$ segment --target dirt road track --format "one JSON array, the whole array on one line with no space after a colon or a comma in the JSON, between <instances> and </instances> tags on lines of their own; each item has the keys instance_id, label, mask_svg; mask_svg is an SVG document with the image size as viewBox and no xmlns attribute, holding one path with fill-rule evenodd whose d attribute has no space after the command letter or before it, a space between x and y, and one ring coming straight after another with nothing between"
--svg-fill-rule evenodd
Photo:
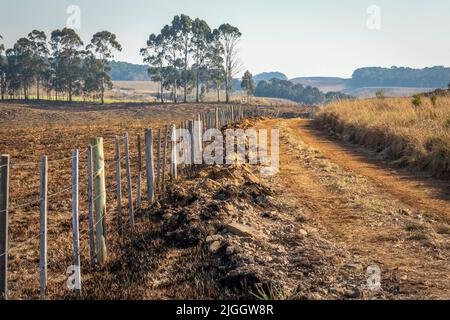
<instances>
[{"instance_id":1,"label":"dirt road track","mask_svg":"<svg viewBox=\"0 0 450 320\"><path fill-rule=\"evenodd\" d=\"M382 272L382 285L389 297L403 299L417 298L434 299L450 299L450 261L449 220L450 216L449 197L449 183L428 178L420 178L390 169L381 163L369 152L357 147L346 145L314 128L313 123L307 120L265 120L258 125L262 127L280 128L281 136L280 175L277 181L286 188L285 201L295 202L300 206L305 208L305 215L314 222L318 230L330 240L341 245L353 254L356 263L360 263L365 267L372 264L380 265Z\"/></svg>"}]
</instances>

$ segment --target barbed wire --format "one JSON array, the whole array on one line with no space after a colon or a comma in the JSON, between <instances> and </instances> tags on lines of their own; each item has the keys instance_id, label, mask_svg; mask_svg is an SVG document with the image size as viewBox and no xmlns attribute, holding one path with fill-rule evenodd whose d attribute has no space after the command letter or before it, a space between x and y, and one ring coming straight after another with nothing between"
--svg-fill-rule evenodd
<instances>
[{"instance_id":1,"label":"barbed wire","mask_svg":"<svg viewBox=\"0 0 450 320\"><path fill-rule=\"evenodd\" d=\"M36 166L40 164L39 160L38 162L12 163L8 164L10 165L8 166L13 168L22 167ZM71 156L69 157L61 158L59 159L49 160L46 162L50 163L54 163L61 162L74 159L75 156ZM81 148L83 149L78 148L74 148L74 150L77 149L79 150L79 155L82 154L87 153L87 148ZM94 148L101 144L106 145L107 145L104 140L102 143L98 143L94 145L92 145L92 148ZM118 136L120 141L124 138L120 136ZM109 144L115 143L115 141L110 141ZM0 168L2 168L8 165L1 165Z\"/></svg>"},{"instance_id":2,"label":"barbed wire","mask_svg":"<svg viewBox=\"0 0 450 320\"><path fill-rule=\"evenodd\" d=\"M39 232L39 233L36 237L30 238L27 240L21 243L17 246L9 249L8 252L9 254L9 252L17 250L28 244L32 241L36 240L37 238L41 236L42 232ZM93 199L93 203L94 202L108 190L112 188L112 187L117 184L113 183L106 188L104 192L102 192L102 195L100 195ZM54 196L58 194L61 194L70 190L72 190L72 187L64 190L55 194L51 195L46 198L49 198L50 196ZM7 253L5 252L1 254L0 255L1 258L3 256ZM37 201L32 202L32 204L40 201L42 199L38 199ZM12 209L16 209L18 208L17 206Z\"/></svg>"},{"instance_id":3,"label":"barbed wire","mask_svg":"<svg viewBox=\"0 0 450 320\"><path fill-rule=\"evenodd\" d=\"M42 231L40 231L37 236L30 238L16 246L9 249L5 252L0 255L2 257L8 253L13 252L38 239L42 235ZM104 190L91 201L94 202L106 194L106 192L118 185L117 180L107 186ZM49 195L46 197L49 199L62 194L71 190L75 187L79 187L80 182L78 182L70 187ZM37 200L30 202L14 206L8 210L12 210L36 204L42 200L40 196ZM10 166L15 167L34 166L39 164L39 162L35 163L31 163L9 164ZM48 163L53 163L65 161L70 160L75 158L76 156L52 160L48 161ZM92 227L94 230L100 222L101 223L106 220L107 216L103 215ZM115 164L117 161L117 159L108 164L103 166L100 170L104 170L111 165ZM139 158L139 155L134 154L132 155L128 154L128 159L130 160ZM79 233L79 238L84 238L91 230ZM80 254L84 252L88 245L80 245ZM80 151L79 150L79 154L83 154L87 152L87 148ZM116 231L121 231L125 228L126 224L124 224ZM56 265L55 262L47 262L47 266ZM127 155L119 158L119 161L127 159ZM121 140L126 137L116 136ZM131 192L136 191L137 187L135 187L133 191L133 187ZM1 165L0 168L5 167L9 165ZM92 146L93 148L101 144L101 143ZM2 210L0 213L6 212L6 210ZM120 185L123 181L119 181ZM168 128L165 126L161 128Z\"/></svg>"},{"instance_id":4,"label":"barbed wire","mask_svg":"<svg viewBox=\"0 0 450 320\"><path fill-rule=\"evenodd\" d=\"M32 242L37 240L41 236L42 232L40 232L34 237L30 238L16 246L12 248L8 249L8 253L18 250L31 243ZM118 183L114 182L106 186L103 192L92 199L92 203L96 201L105 194L113 188L117 187ZM72 190L72 187L71 187L54 194L48 196L47 198L49 198L68 191ZM102 218L95 223L92 228L95 229L97 225L106 219L108 217L105 215L103 215ZM79 238L84 238L91 230L79 233ZM87 245L81 245L80 253L86 249ZM126 227L123 225L116 231L121 231ZM32 205L40 201L41 199L36 200L38 201L31 202ZM7 253L5 252L1 254L0 253L0 257L2 257ZM132 187L132 191L137 191L137 187L133 188ZM30 205L28 204L24 204L20 206ZM14 207L16 210L19 206Z\"/></svg>"}]
</instances>

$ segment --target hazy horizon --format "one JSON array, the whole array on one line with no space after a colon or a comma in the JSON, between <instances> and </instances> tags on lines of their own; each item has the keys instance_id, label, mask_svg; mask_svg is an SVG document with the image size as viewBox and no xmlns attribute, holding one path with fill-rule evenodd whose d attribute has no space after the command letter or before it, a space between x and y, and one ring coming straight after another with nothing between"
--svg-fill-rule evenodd
<instances>
[{"instance_id":1,"label":"hazy horizon","mask_svg":"<svg viewBox=\"0 0 450 320\"><path fill-rule=\"evenodd\" d=\"M321 0L313 2L286 0L264 5L254 0L244 2L231 0L227 2L201 0L189 3L177 0L167 3L153 3L143 0L125 1L49 0L34 1L28 0L5 0L0 13L0 32L6 47L11 47L17 39L36 29L44 30L48 35L52 30L64 27L69 16L66 9L73 4L81 9L81 27L78 31L86 44L96 31L107 30L116 33L124 51L116 54L115 60L143 64L139 49L144 46L149 34L156 33L177 14L183 13L206 20L214 28L225 22L236 26L244 33L240 44L242 65L254 74L273 71L284 72L289 78L321 76L350 78L353 71L359 67L378 66L384 67L399 66L419 68L450 64L450 43L447 38L450 33L450 1L435 0L432 6L422 1L414 0L382 1L350 0L339 1Z\"/></svg>"}]
</instances>

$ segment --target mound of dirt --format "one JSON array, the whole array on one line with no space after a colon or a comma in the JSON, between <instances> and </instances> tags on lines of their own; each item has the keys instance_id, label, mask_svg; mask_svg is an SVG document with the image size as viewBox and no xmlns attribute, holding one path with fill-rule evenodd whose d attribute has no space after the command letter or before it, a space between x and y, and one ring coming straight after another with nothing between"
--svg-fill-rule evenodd
<instances>
[{"instance_id":1,"label":"mound of dirt","mask_svg":"<svg viewBox=\"0 0 450 320\"><path fill-rule=\"evenodd\" d=\"M209 258L207 262L212 269L216 283L232 298L313 299L361 298L363 294L358 285L365 281L361 277L362 266L355 264L350 255L320 237L316 229L306 222L298 208L290 208L276 200L278 194L283 191L271 188L268 182L256 176L251 169L259 169L245 166L211 167L198 170L192 178L169 185L167 194L146 213L154 220L160 223L163 236L167 244L182 249L200 247Z\"/></svg>"}]
</instances>

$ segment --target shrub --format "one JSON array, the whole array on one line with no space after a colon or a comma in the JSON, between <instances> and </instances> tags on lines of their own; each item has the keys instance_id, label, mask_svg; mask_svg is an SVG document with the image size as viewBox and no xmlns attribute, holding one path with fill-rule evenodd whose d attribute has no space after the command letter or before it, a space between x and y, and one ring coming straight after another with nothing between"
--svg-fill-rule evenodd
<instances>
[{"instance_id":1,"label":"shrub","mask_svg":"<svg viewBox=\"0 0 450 320\"><path fill-rule=\"evenodd\" d=\"M381 90L377 91L375 95L376 95L376 98L380 99L384 99L385 97L385 95L384 90Z\"/></svg>"},{"instance_id":2,"label":"shrub","mask_svg":"<svg viewBox=\"0 0 450 320\"><path fill-rule=\"evenodd\" d=\"M437 93L436 95L435 93L431 95L430 98L431 102L433 106L436 106L437 100L438 98Z\"/></svg>"},{"instance_id":3,"label":"shrub","mask_svg":"<svg viewBox=\"0 0 450 320\"><path fill-rule=\"evenodd\" d=\"M412 103L415 107L418 107L422 105L422 101L421 96L420 94L417 94L413 96Z\"/></svg>"}]
</instances>

